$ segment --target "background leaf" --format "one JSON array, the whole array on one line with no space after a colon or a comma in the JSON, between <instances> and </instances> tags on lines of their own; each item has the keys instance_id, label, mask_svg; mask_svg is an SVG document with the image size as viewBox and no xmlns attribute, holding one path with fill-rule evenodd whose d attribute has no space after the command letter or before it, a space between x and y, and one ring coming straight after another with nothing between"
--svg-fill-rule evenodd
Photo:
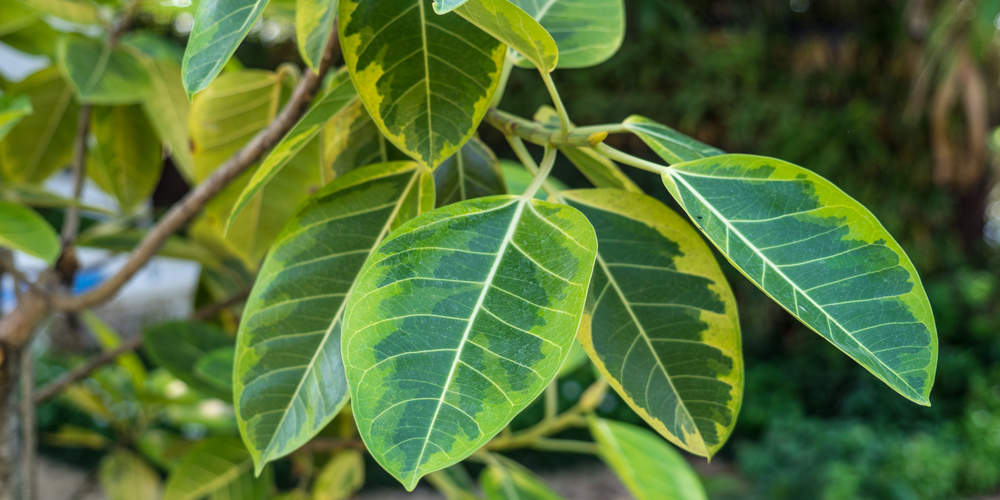
<instances>
[{"instance_id":1,"label":"background leaf","mask_svg":"<svg viewBox=\"0 0 1000 500\"><path fill-rule=\"evenodd\" d=\"M298 153L319 134L325 124L354 100L357 94L347 72L343 70L333 81L330 87L320 99L316 101L295 125L271 151L257 170L237 200L227 224L227 229L243 210L274 176Z\"/></svg>"},{"instance_id":2,"label":"background leaf","mask_svg":"<svg viewBox=\"0 0 1000 500\"><path fill-rule=\"evenodd\" d=\"M592 318L590 330L581 330L580 340L603 375L628 404L656 430L682 448L702 456L711 456L724 444L735 425L742 399L744 377L739 322L735 298L709 248L686 221L654 198L641 194L609 189L563 191L564 201L584 213L596 229L599 248L587 309Z\"/></svg>"},{"instance_id":3,"label":"background leaf","mask_svg":"<svg viewBox=\"0 0 1000 500\"><path fill-rule=\"evenodd\" d=\"M202 323L188 322L173 322L158 326L145 332L145 351L157 365L167 369L170 373L196 390L227 400L232 397L232 393L221 390L216 386L197 377L194 370L199 361L211 352L221 348L232 347L234 340L223 331L214 326Z\"/></svg>"},{"instance_id":4,"label":"background leaf","mask_svg":"<svg viewBox=\"0 0 1000 500\"><path fill-rule=\"evenodd\" d=\"M130 211L151 196L160 178L162 167L162 144L139 105L106 107L98 106L93 108L91 119L91 131L94 142L89 147L87 174L102 189L116 198L124 211Z\"/></svg>"},{"instance_id":5,"label":"background leaf","mask_svg":"<svg viewBox=\"0 0 1000 500\"><path fill-rule=\"evenodd\" d=\"M930 306L917 272L902 249L868 210L819 175L784 161L747 155L725 155L679 164L663 174L663 183L706 235L735 266L779 304L901 394L919 404L929 405L928 397L933 384L938 352L936 327Z\"/></svg>"},{"instance_id":6,"label":"background leaf","mask_svg":"<svg viewBox=\"0 0 1000 500\"><path fill-rule=\"evenodd\" d=\"M472 135L484 116L498 85L505 49L501 43L457 15L436 16L432 11L431 0L343 0L340 6L339 25L344 57L360 96L385 136L402 151L432 169L456 152Z\"/></svg>"},{"instance_id":7,"label":"background leaf","mask_svg":"<svg viewBox=\"0 0 1000 500\"><path fill-rule=\"evenodd\" d=\"M551 34L558 48L560 68L582 68L596 65L607 60L618 50L624 38L625 26L625 9L623 0L510 0L539 22L543 28ZM525 59L518 56L514 58L519 66L530 66Z\"/></svg>"},{"instance_id":8,"label":"background leaf","mask_svg":"<svg viewBox=\"0 0 1000 500\"><path fill-rule=\"evenodd\" d=\"M542 392L564 362L580 322L596 246L592 227L578 211L562 205L510 196L497 196L451 204L410 221L392 234L366 263L347 305L342 350L359 431L373 457L411 491L421 476L456 463L483 445Z\"/></svg>"},{"instance_id":9,"label":"background leaf","mask_svg":"<svg viewBox=\"0 0 1000 500\"><path fill-rule=\"evenodd\" d=\"M543 481L527 469L513 461L497 455L495 460L480 475L480 483L488 500L562 500L560 496L549 488Z\"/></svg>"},{"instance_id":10,"label":"background leaf","mask_svg":"<svg viewBox=\"0 0 1000 500\"><path fill-rule=\"evenodd\" d=\"M190 111L190 103L184 90L181 79L180 66L168 60L157 60L146 57L140 59L150 77L150 92L142 102L143 109L161 139L169 146L171 156L176 167L189 183L195 183L195 164L191 150L188 126Z\"/></svg>"},{"instance_id":11,"label":"background leaf","mask_svg":"<svg viewBox=\"0 0 1000 500\"><path fill-rule=\"evenodd\" d=\"M345 500L351 497L364 483L365 474L364 457L359 450L348 449L335 454L324 466L319 473L313 486L313 500Z\"/></svg>"},{"instance_id":12,"label":"background leaf","mask_svg":"<svg viewBox=\"0 0 1000 500\"><path fill-rule=\"evenodd\" d=\"M19 121L26 116L32 114L33 110L29 96L8 94L0 95L0 140L2 140Z\"/></svg>"},{"instance_id":13,"label":"background leaf","mask_svg":"<svg viewBox=\"0 0 1000 500\"><path fill-rule=\"evenodd\" d=\"M318 71L320 64L333 28L334 19L339 8L339 0L296 0L295 17L295 29L297 46L304 62L315 71Z\"/></svg>"},{"instance_id":14,"label":"background leaf","mask_svg":"<svg viewBox=\"0 0 1000 500\"><path fill-rule=\"evenodd\" d=\"M193 368L193 374L199 381L212 387L217 391L221 393L232 394L233 384L235 346L228 346L213 350L200 358Z\"/></svg>"},{"instance_id":15,"label":"background leaf","mask_svg":"<svg viewBox=\"0 0 1000 500\"><path fill-rule=\"evenodd\" d=\"M13 184L28 183L39 183L70 162L77 121L77 107L71 90L63 80L57 68L50 67L34 74L9 89L11 94L27 95L31 100L35 113L24 118L0 143L0 173L4 182Z\"/></svg>"},{"instance_id":16,"label":"background leaf","mask_svg":"<svg viewBox=\"0 0 1000 500\"><path fill-rule=\"evenodd\" d=\"M169 478L163 500L199 500L207 497L212 498L238 500L264 500L270 496L273 480L270 468L266 469L258 477L254 477L252 459L238 438L225 436L210 438L201 442L188 453L178 467L173 470Z\"/></svg>"},{"instance_id":17,"label":"background leaf","mask_svg":"<svg viewBox=\"0 0 1000 500\"><path fill-rule=\"evenodd\" d=\"M654 434L639 427L615 421L590 417L591 432L598 444L601 456L637 500L707 500L708 498L697 476L683 457Z\"/></svg>"},{"instance_id":18,"label":"background leaf","mask_svg":"<svg viewBox=\"0 0 1000 500\"><path fill-rule=\"evenodd\" d=\"M247 303L239 332L235 374L236 411L238 423L258 467L297 449L330 422L346 402L348 395L340 348L343 309L361 266L390 230L408 219L433 208L433 185L430 173L412 161L374 165L353 171L322 188L290 219L264 263Z\"/></svg>"},{"instance_id":19,"label":"background leaf","mask_svg":"<svg viewBox=\"0 0 1000 500\"><path fill-rule=\"evenodd\" d=\"M61 39L57 48L57 59L61 70L70 84L80 102L105 105L118 104L137 104L151 91L151 79L141 63L134 55L123 49L109 49L103 41L74 34L67 34Z\"/></svg>"},{"instance_id":20,"label":"background leaf","mask_svg":"<svg viewBox=\"0 0 1000 500\"><path fill-rule=\"evenodd\" d=\"M182 66L182 78L184 87L190 97L208 87L221 71L259 17L269 0L200 0L195 19L184 54Z\"/></svg>"},{"instance_id":21,"label":"background leaf","mask_svg":"<svg viewBox=\"0 0 1000 500\"><path fill-rule=\"evenodd\" d=\"M49 263L53 263L58 256L61 248L59 238L52 226L35 211L22 205L6 202L0 202L0 246L19 250L44 260Z\"/></svg>"},{"instance_id":22,"label":"background leaf","mask_svg":"<svg viewBox=\"0 0 1000 500\"><path fill-rule=\"evenodd\" d=\"M516 5L507 0L468 0L454 11L510 47L542 71L548 73L555 69L559 58L559 49L551 35L530 15Z\"/></svg>"},{"instance_id":23,"label":"background leaf","mask_svg":"<svg viewBox=\"0 0 1000 500\"><path fill-rule=\"evenodd\" d=\"M24 0L24 3L36 11L42 13L51 15L72 22L82 24L99 24L101 20L98 3L88 0Z\"/></svg>"},{"instance_id":24,"label":"background leaf","mask_svg":"<svg viewBox=\"0 0 1000 500\"><path fill-rule=\"evenodd\" d=\"M104 493L109 500L155 499L159 497L160 480L159 475L138 456L122 448L117 448L101 460L98 477Z\"/></svg>"},{"instance_id":25,"label":"background leaf","mask_svg":"<svg viewBox=\"0 0 1000 500\"><path fill-rule=\"evenodd\" d=\"M226 232L226 225L237 199L254 174L255 169L249 169L209 202L204 213L204 221L230 254L241 257L248 268L256 268L286 222L301 202L322 185L319 163L319 143L313 140L304 145L252 200ZM197 179L201 181L273 120L280 106L283 93L282 74L253 70L227 72L219 77L209 88L195 96L191 112L191 128Z\"/></svg>"},{"instance_id":26,"label":"background leaf","mask_svg":"<svg viewBox=\"0 0 1000 500\"><path fill-rule=\"evenodd\" d=\"M487 196L505 194L507 190L499 162L494 153L477 138L473 137L464 145L460 151L440 165L434 172L438 207L460 201Z\"/></svg>"}]
</instances>

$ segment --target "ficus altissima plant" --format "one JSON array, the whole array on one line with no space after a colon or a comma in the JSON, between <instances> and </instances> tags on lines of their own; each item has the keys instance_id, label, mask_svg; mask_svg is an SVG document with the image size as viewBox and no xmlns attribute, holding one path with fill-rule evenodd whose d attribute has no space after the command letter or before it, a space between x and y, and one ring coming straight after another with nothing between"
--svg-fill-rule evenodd
<instances>
[{"instance_id":1,"label":"ficus altissima plant","mask_svg":"<svg viewBox=\"0 0 1000 500\"><path fill-rule=\"evenodd\" d=\"M195 392L231 402L241 441L220 430L163 468L169 472L164 499L267 498L273 491L271 461L344 446L317 476L314 498L340 498L359 486L364 473L361 448L411 491L423 477L451 498L476 498L480 494L459 463L468 459L486 465L478 485L488 498L558 498L535 475L498 453L519 448L599 454L637 499L706 497L676 448L708 459L723 447L737 422L745 383L736 300L709 245L778 304L904 397L927 406L937 363L937 335L928 300L912 262L871 212L827 180L799 166L775 158L725 153L644 116L631 116L616 124L576 126L550 75L558 69L595 66L613 56L624 38L624 0L298 0L294 5L295 36L305 69L287 65L272 71L242 69L231 56L268 8L268 0L201 0L184 54L157 35L129 27L144 3L95 4L82 0L0 0L25 26L47 14L102 28L100 37L52 32L54 65L5 88L0 103L1 246L36 256L54 265L31 283L6 263L27 291L0 326L5 349L22 349L44 312L85 310L111 298L155 252L198 259L204 267L202 282L220 300L251 284L234 339L216 327L196 322L168 324L148 331L143 341L151 359ZM120 210L78 236L78 215L96 210L42 191L36 185L67 164L119 201ZM58 284L71 277L74 245L134 250L124 270L92 290L72 297ZM132 226L160 177L164 151L194 190L144 234ZM498 110L511 71L536 71L552 100L529 119ZM159 477L130 452L118 448L101 471L108 491L157 490ZM569 410L559 413L556 379L588 358L601 376ZM618 165L657 173L686 217L639 190ZM594 415L609 387L657 433ZM476 132L484 122L506 136L521 165L504 167ZM659 163L636 158L603 143L610 134L633 134L663 160ZM549 176L561 153L596 187L570 190ZM512 431L511 420L541 397L546 416L534 426ZM62 238L29 206L66 208ZM593 443L551 437L573 426L590 429ZM118 363L136 378L142 362ZM330 67L339 49L345 66ZM190 220L185 237L172 236Z\"/></svg>"}]
</instances>

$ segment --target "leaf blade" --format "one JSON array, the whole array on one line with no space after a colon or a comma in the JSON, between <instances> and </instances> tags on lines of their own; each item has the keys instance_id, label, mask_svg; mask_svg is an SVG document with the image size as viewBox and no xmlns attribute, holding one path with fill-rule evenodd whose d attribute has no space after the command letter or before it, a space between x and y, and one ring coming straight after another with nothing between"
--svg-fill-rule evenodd
<instances>
[{"instance_id":1,"label":"leaf blade","mask_svg":"<svg viewBox=\"0 0 1000 500\"><path fill-rule=\"evenodd\" d=\"M0 96L0 139L1 141L20 120L33 113L30 97L21 95L4 94Z\"/></svg>"},{"instance_id":2,"label":"leaf blade","mask_svg":"<svg viewBox=\"0 0 1000 500\"><path fill-rule=\"evenodd\" d=\"M582 68L597 65L607 60L616 53L624 40L625 28L625 8L623 0L546 0L539 2L532 0L510 0L539 22L544 29L551 33L559 51L559 68ZM529 66L523 58L515 55L516 65L524 67Z\"/></svg>"},{"instance_id":3,"label":"leaf blade","mask_svg":"<svg viewBox=\"0 0 1000 500\"><path fill-rule=\"evenodd\" d=\"M254 173L249 182L237 199L226 225L226 231L252 200L280 171L286 164L320 133L325 124L352 102L357 95L346 71L342 72L336 78L327 92L318 100L269 153L262 164Z\"/></svg>"},{"instance_id":4,"label":"leaf blade","mask_svg":"<svg viewBox=\"0 0 1000 500\"><path fill-rule=\"evenodd\" d=\"M507 0L467 0L462 5L454 8L455 12L493 36L520 54L543 72L549 73L557 67L559 56L559 50L553 37L531 16L519 7Z\"/></svg>"},{"instance_id":5,"label":"leaf blade","mask_svg":"<svg viewBox=\"0 0 1000 500\"><path fill-rule=\"evenodd\" d=\"M94 108L91 118L91 128L95 142L89 149L87 175L106 192L113 195L118 201L122 210L128 212L151 196L159 180L162 169L162 144L139 105L109 107L99 106Z\"/></svg>"},{"instance_id":6,"label":"leaf blade","mask_svg":"<svg viewBox=\"0 0 1000 500\"><path fill-rule=\"evenodd\" d=\"M73 92L60 75L58 68L53 66L39 71L9 89L11 93L26 95L31 98L35 112L21 120L0 143L0 171L5 182L13 184L40 183L57 170L68 164L71 160L73 139L75 135L78 107L73 98Z\"/></svg>"},{"instance_id":7,"label":"leaf blade","mask_svg":"<svg viewBox=\"0 0 1000 500\"><path fill-rule=\"evenodd\" d=\"M385 136L402 151L425 166L432 169L456 152L471 136L484 117L498 85L506 49L500 42L457 15L436 16L431 11L431 0L343 0L340 5L339 24L344 57L358 91L373 119ZM405 39L422 40L417 52L399 49L409 45L394 42ZM466 61L462 68L455 66L452 61Z\"/></svg>"},{"instance_id":8,"label":"leaf blade","mask_svg":"<svg viewBox=\"0 0 1000 500\"><path fill-rule=\"evenodd\" d=\"M339 7L339 0L296 0L295 15L295 25L296 39L299 52L306 64L315 71L319 70L320 64L333 28L334 19Z\"/></svg>"},{"instance_id":9,"label":"leaf blade","mask_svg":"<svg viewBox=\"0 0 1000 500\"><path fill-rule=\"evenodd\" d=\"M434 172L437 197L436 205L440 207L455 202L486 196L506 194L507 190L505 181L502 174L499 161L491 150L477 138L473 137L460 151L440 165Z\"/></svg>"},{"instance_id":10,"label":"leaf blade","mask_svg":"<svg viewBox=\"0 0 1000 500\"><path fill-rule=\"evenodd\" d=\"M55 231L44 218L34 211L22 205L6 202L0 202L0 246L6 246L39 258L51 264L58 257L61 248L59 238Z\"/></svg>"},{"instance_id":11,"label":"leaf blade","mask_svg":"<svg viewBox=\"0 0 1000 500\"><path fill-rule=\"evenodd\" d=\"M148 74L139 59L126 50L109 48L101 41L74 34L67 34L61 39L57 47L57 61L62 71L80 102L105 105L126 104L136 104L142 101L150 91L152 83Z\"/></svg>"},{"instance_id":12,"label":"leaf blade","mask_svg":"<svg viewBox=\"0 0 1000 500\"><path fill-rule=\"evenodd\" d=\"M371 166L351 172L328 185L311 198L290 220L265 261L248 301L239 330L233 392L238 424L259 469L267 462L292 452L321 430L345 404L348 396L340 352L342 313L355 278L365 260L391 228L433 206L433 184L429 173L414 162L398 162ZM288 393L276 393L267 386L272 380L281 380L296 389ZM310 359L306 365L299 363L302 358ZM289 359L288 353L296 353L296 359Z\"/></svg>"},{"instance_id":13,"label":"leaf blade","mask_svg":"<svg viewBox=\"0 0 1000 500\"><path fill-rule=\"evenodd\" d=\"M702 143L671 128L638 115L633 115L623 122L624 127L638 136L652 149L669 164L695 160L725 154L722 150Z\"/></svg>"},{"instance_id":14,"label":"leaf blade","mask_svg":"<svg viewBox=\"0 0 1000 500\"><path fill-rule=\"evenodd\" d=\"M929 405L928 397L933 384L937 358L937 332L929 303L918 274L903 250L868 210L823 178L801 167L779 160L748 155L727 155L678 164L663 175L665 185L708 237L739 270L780 305L903 396L921 405ZM793 237L793 241L776 240L760 232L760 226ZM719 188L731 190L726 201L717 195ZM747 213L736 217L736 210L747 209Z\"/></svg>"},{"instance_id":15,"label":"leaf blade","mask_svg":"<svg viewBox=\"0 0 1000 500\"><path fill-rule=\"evenodd\" d=\"M270 468L255 478L253 474L253 461L238 437L218 436L203 441L187 452L180 464L171 472L162 500L198 500L204 497L221 498L238 498L242 500L264 500L269 496L273 481Z\"/></svg>"},{"instance_id":16,"label":"leaf blade","mask_svg":"<svg viewBox=\"0 0 1000 500\"><path fill-rule=\"evenodd\" d=\"M567 191L562 193L567 203L582 211L596 227L599 249L587 309L592 318L590 329L580 330L580 341L601 373L632 408L665 438L695 454L709 457L723 445L733 429L742 400L743 370L740 330L735 298L707 245L684 219L656 200L646 195L609 189Z\"/></svg>"},{"instance_id":17,"label":"leaf blade","mask_svg":"<svg viewBox=\"0 0 1000 500\"><path fill-rule=\"evenodd\" d=\"M601 457L606 462L635 497L640 500L650 500L664 498L674 500L708 500L707 495L697 476L683 457L653 434L639 427L615 421L590 417L589 421L591 432L597 442Z\"/></svg>"},{"instance_id":18,"label":"leaf blade","mask_svg":"<svg viewBox=\"0 0 1000 500\"><path fill-rule=\"evenodd\" d=\"M591 275L596 244L590 223L577 211L567 206L510 196L496 196L452 204L414 219L394 232L365 265L346 312L342 349L360 434L376 460L411 491L422 476L455 463L479 448L543 391L564 360L581 321L586 287ZM377 421L379 432L372 432Z\"/></svg>"},{"instance_id":19,"label":"leaf blade","mask_svg":"<svg viewBox=\"0 0 1000 500\"><path fill-rule=\"evenodd\" d=\"M191 33L184 54L182 64L182 80L189 97L209 86L223 68L268 4L268 0L206 0L199 3Z\"/></svg>"}]
</instances>

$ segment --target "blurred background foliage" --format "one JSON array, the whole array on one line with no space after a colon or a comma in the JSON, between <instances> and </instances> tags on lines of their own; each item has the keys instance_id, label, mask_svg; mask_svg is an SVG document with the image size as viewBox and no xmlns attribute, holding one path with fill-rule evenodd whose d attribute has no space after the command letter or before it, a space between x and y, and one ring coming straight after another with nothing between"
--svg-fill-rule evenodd
<instances>
[{"instance_id":1,"label":"blurred background foliage","mask_svg":"<svg viewBox=\"0 0 1000 500\"><path fill-rule=\"evenodd\" d=\"M558 71L553 75L574 120L581 125L612 122L638 112L727 151L779 157L822 174L871 209L903 246L922 275L935 312L941 341L939 368L931 408L916 408L788 315L727 264L723 264L740 303L747 373L745 400L733 438L710 465L696 461L713 499L919 499L974 498L1000 494L1000 203L993 193L997 161L993 128L1000 124L1000 84L998 74L1000 1L866 0L712 0L627 0L628 34L621 51L609 62L592 69ZM103 428L64 401L46 404L39 412L41 433L63 433L66 425L88 427L107 439L168 451L184 443L157 444L156 428L168 428L191 440L203 436L210 423L186 420L184 409L193 403L154 394L115 393L115 378L127 376L119 366L89 382L95 391L126 402L132 413L143 414L141 430L116 423L136 416L109 416ZM290 35L289 2L272 2L265 20L236 54L242 66L272 69L299 59ZM549 99L533 71L514 71L501 108L529 117ZM140 23L183 40L191 22L189 2L175 0L141 17ZM106 444L88 433L90 441L71 448L44 448L66 460L89 464ZM153 200L163 210L187 191L182 179L168 167ZM533 468L558 467L583 459L573 456L520 452L517 458ZM563 404L569 406L594 376L587 366L562 381ZM629 173L645 191L668 203L672 202L657 176L629 169ZM608 143L631 154L656 160L636 137L609 137ZM483 127L482 137L501 157L515 158L500 134ZM558 164L555 175L572 188L588 184L567 162ZM635 424L641 421L610 396L601 411ZM57 375L66 360L52 358L38 366L40 384ZM368 482L391 484L379 467L370 467ZM537 407L516 419L515 426L530 424L542 411ZM277 480L287 475L288 463L278 463Z\"/></svg>"}]
</instances>

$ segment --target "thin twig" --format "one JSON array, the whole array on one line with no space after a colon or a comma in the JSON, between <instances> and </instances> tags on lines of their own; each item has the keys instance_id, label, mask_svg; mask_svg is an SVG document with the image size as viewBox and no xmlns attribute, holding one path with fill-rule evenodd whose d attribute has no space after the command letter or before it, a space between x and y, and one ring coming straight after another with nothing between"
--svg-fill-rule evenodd
<instances>
[{"instance_id":1,"label":"thin twig","mask_svg":"<svg viewBox=\"0 0 1000 500\"><path fill-rule=\"evenodd\" d=\"M112 362L122 355L135 350L142 346L144 338L141 334L126 340L115 349L103 352L83 364L72 369L57 380L46 385L35 394L34 402L37 406L56 395L68 386L85 378L96 369Z\"/></svg>"},{"instance_id":2,"label":"thin twig","mask_svg":"<svg viewBox=\"0 0 1000 500\"><path fill-rule=\"evenodd\" d=\"M242 292L236 294L222 301L208 305L196 311L192 314L191 319L195 321L203 321L213 317L225 310L233 306L243 302L247 299L250 293L251 289L247 289Z\"/></svg>"},{"instance_id":3,"label":"thin twig","mask_svg":"<svg viewBox=\"0 0 1000 500\"><path fill-rule=\"evenodd\" d=\"M269 126L260 132L245 146L226 161L207 179L188 194L177 204L150 230L132 253L123 268L114 276L89 292L76 296L53 295L52 302L56 308L67 311L74 311L89 307L112 298L131 277L143 267L170 235L176 232L203 208L205 204L281 139L300 118L335 55L339 50L336 36L332 36L319 73L308 71L294 91L285 108ZM0 336L4 330L0 328Z\"/></svg>"},{"instance_id":4,"label":"thin twig","mask_svg":"<svg viewBox=\"0 0 1000 500\"><path fill-rule=\"evenodd\" d=\"M53 397L67 387L87 377L93 371L107 364L114 362L119 357L143 346L144 336L138 335L125 341L115 349L103 352L89 360L85 363L74 368L55 381L48 384L38 391L34 398L34 403L38 405ZM217 303L211 304L195 311L191 316L192 320L199 321L213 317L223 310L245 300L249 293L249 289Z\"/></svg>"},{"instance_id":5,"label":"thin twig","mask_svg":"<svg viewBox=\"0 0 1000 500\"><path fill-rule=\"evenodd\" d=\"M21 500L36 500L37 494L36 488L37 482L36 453L36 425L35 404L33 400L35 373L30 345L25 347L21 350L20 369L21 390L20 411L22 430L21 487Z\"/></svg>"}]
</instances>

